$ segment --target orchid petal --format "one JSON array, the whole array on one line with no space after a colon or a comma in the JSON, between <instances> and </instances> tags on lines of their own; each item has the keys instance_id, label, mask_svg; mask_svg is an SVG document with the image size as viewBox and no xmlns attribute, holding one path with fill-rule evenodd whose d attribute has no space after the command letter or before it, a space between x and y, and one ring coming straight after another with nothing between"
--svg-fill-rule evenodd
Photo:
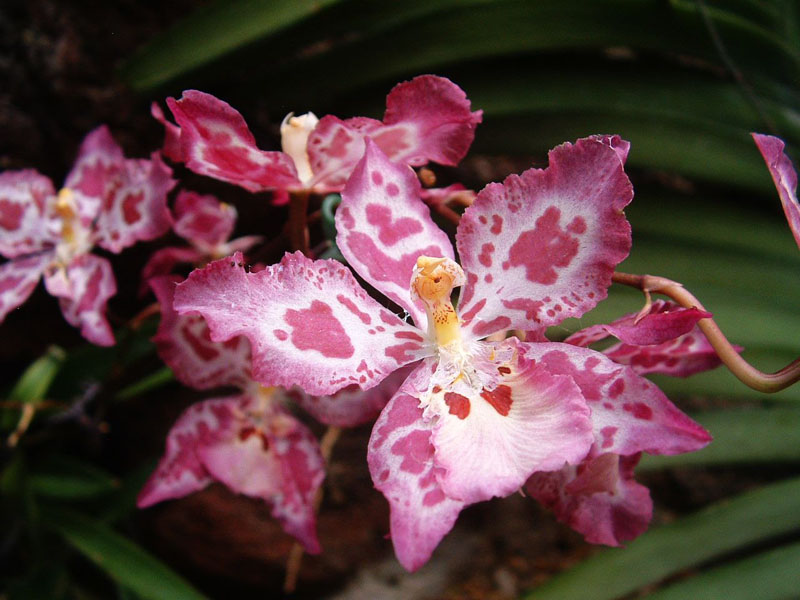
<instances>
[{"instance_id":1,"label":"orchid petal","mask_svg":"<svg viewBox=\"0 0 800 600\"><path fill-rule=\"evenodd\" d=\"M691 331L700 319L711 317L711 313L694 308L684 308L672 302L657 300L652 305L648 313L640 318L639 313L632 313L624 316L607 325L596 325L577 332L566 339L566 343L584 347L611 334L626 344L635 345L658 345L681 336Z\"/></svg>"},{"instance_id":2,"label":"orchid petal","mask_svg":"<svg viewBox=\"0 0 800 600\"><path fill-rule=\"evenodd\" d=\"M79 327L84 338L97 345L110 346L115 343L113 333L105 315L107 302L117 292L116 283L110 262L106 259L90 254L85 254L77 258L65 267L59 267L55 272L45 274L45 284L49 293L58 297L63 316L72 326Z\"/></svg>"},{"instance_id":3,"label":"orchid petal","mask_svg":"<svg viewBox=\"0 0 800 600\"><path fill-rule=\"evenodd\" d=\"M0 265L0 322L2 322L10 311L24 303L31 295L45 270L52 261L54 257L52 252L46 252L41 254L24 257L8 261Z\"/></svg>"},{"instance_id":4,"label":"orchid petal","mask_svg":"<svg viewBox=\"0 0 800 600\"><path fill-rule=\"evenodd\" d=\"M551 373L569 375L579 387L591 410L592 427L601 452L629 455L644 451L654 454L676 454L700 449L711 441L710 435L700 426L672 404L655 384L636 374L632 369L614 362L604 355L592 350L561 343L541 343L527 345L526 355Z\"/></svg>"},{"instance_id":5,"label":"orchid petal","mask_svg":"<svg viewBox=\"0 0 800 600\"><path fill-rule=\"evenodd\" d=\"M648 489L635 481L633 477L633 470L641 455L623 456L607 453L597 455L593 454L577 466L567 465L560 471L535 473L526 483L525 492L555 512L558 519L584 535L587 542L612 546L618 546L637 537L646 530L652 516L652 502Z\"/></svg>"},{"instance_id":6,"label":"orchid petal","mask_svg":"<svg viewBox=\"0 0 800 600\"><path fill-rule=\"evenodd\" d=\"M163 155L174 162L183 162L183 156L181 148L180 135L180 128L167 120L163 111L157 102L151 103L151 114L164 128L164 140L162 148Z\"/></svg>"},{"instance_id":7,"label":"orchid petal","mask_svg":"<svg viewBox=\"0 0 800 600\"><path fill-rule=\"evenodd\" d=\"M722 361L705 336L697 327L693 331L680 337L655 346L635 346L623 343L617 344L604 350L603 353L615 362L630 366L637 374L659 373L679 377L685 377L718 367ZM736 346L738 352L743 348Z\"/></svg>"},{"instance_id":8,"label":"orchid petal","mask_svg":"<svg viewBox=\"0 0 800 600\"><path fill-rule=\"evenodd\" d=\"M163 276L169 274L176 265L183 263L194 264L202 261L203 255L198 251L193 248L175 247L166 247L158 250L153 253L145 264L142 270L140 290L140 295L144 295L147 291L150 280L155 277Z\"/></svg>"},{"instance_id":9,"label":"orchid petal","mask_svg":"<svg viewBox=\"0 0 800 600\"><path fill-rule=\"evenodd\" d=\"M170 430L166 442L166 450L157 467L139 494L137 500L137 507L144 508L167 499L179 498L204 488L214 480L198 456L198 449L202 446L213 442L220 438L228 439L235 434L234 411L239 404L240 396L208 400L194 404L184 411Z\"/></svg>"},{"instance_id":10,"label":"orchid petal","mask_svg":"<svg viewBox=\"0 0 800 600\"><path fill-rule=\"evenodd\" d=\"M366 294L346 267L333 260L312 261L298 253L286 255L281 262L257 273L247 273L241 263L242 253L212 263L202 270L196 270L176 289L175 308L180 313L196 311L206 317L214 341L223 341L239 335L247 335L252 345L254 377L263 384L290 387L298 384L309 393L320 395L329 394L354 383L366 389L375 385L397 368L431 354L433 350L419 330L403 322Z\"/></svg>"},{"instance_id":11,"label":"orchid petal","mask_svg":"<svg viewBox=\"0 0 800 600\"><path fill-rule=\"evenodd\" d=\"M797 187L797 174L790 160L784 151L785 145L783 141L777 137L753 133L752 136L767 165L780 197L784 212L798 247L800 247L800 206L798 202L796 193Z\"/></svg>"},{"instance_id":12,"label":"orchid petal","mask_svg":"<svg viewBox=\"0 0 800 600\"><path fill-rule=\"evenodd\" d=\"M623 165L626 163L627 158L630 148L630 142L621 138L619 135L604 135L593 135L588 138L606 145L612 148L617 153L618 157Z\"/></svg>"},{"instance_id":13,"label":"orchid petal","mask_svg":"<svg viewBox=\"0 0 800 600\"><path fill-rule=\"evenodd\" d=\"M432 380L434 384L425 417L433 420L431 441L436 449L436 464L446 471L438 478L443 490L449 497L472 503L510 494L519 489L533 472L560 469L565 462L579 462L587 453L592 443L592 430L587 406L576 384L568 377L549 374L546 369L523 356L525 346L512 338L502 343L475 343L489 357L471 364L477 371L454 379L441 363Z\"/></svg>"},{"instance_id":14,"label":"orchid petal","mask_svg":"<svg viewBox=\"0 0 800 600\"><path fill-rule=\"evenodd\" d=\"M558 323L568 317L579 317L605 297L615 266L627 256L631 243L630 227L622 211L632 198L632 188L616 151L608 145L591 139L582 139L573 144L564 144L550 151L548 169L529 169L520 176L511 175L501 184L489 184L464 213L456 234L458 252L469 282L463 291L459 310L467 337L478 338L506 329L533 330Z\"/></svg>"},{"instance_id":15,"label":"orchid petal","mask_svg":"<svg viewBox=\"0 0 800 600\"><path fill-rule=\"evenodd\" d=\"M430 425L423 421L417 398L401 388L382 412L373 429L368 451L368 464L375 487L383 493L389 502L391 510L390 522L392 542L398 559L407 570L413 571L425 564L440 541L452 528L465 503L448 497L437 481L443 470L436 465L431 437ZM409 378L409 382L430 375L433 361L424 362Z\"/></svg>"},{"instance_id":16,"label":"orchid petal","mask_svg":"<svg viewBox=\"0 0 800 600\"><path fill-rule=\"evenodd\" d=\"M256 147L254 138L242 116L227 103L208 94L194 90L186 90L179 101L168 97L167 103L180 127L181 153L187 167L197 173L238 185L252 192L278 188L300 189L304 187L300 182L292 159L282 152L268 152L260 150Z\"/></svg>"},{"instance_id":17,"label":"orchid petal","mask_svg":"<svg viewBox=\"0 0 800 600\"><path fill-rule=\"evenodd\" d=\"M431 161L446 165L456 165L465 155L474 138L475 128L482 118L482 111L470 112L470 103L461 89L447 79L431 75L424 75L395 86L387 98L387 107L383 122L361 117L343 120L330 115L323 117L309 137L307 150L315 177L312 182L315 188L334 191L341 188L364 152L365 139L369 138L393 161L413 166L421 166Z\"/></svg>"},{"instance_id":18,"label":"orchid petal","mask_svg":"<svg viewBox=\"0 0 800 600\"><path fill-rule=\"evenodd\" d=\"M348 262L365 280L409 312L418 326L423 329L427 326L424 305L421 301L415 304L410 297L410 282L418 256L442 257L453 258L452 246L447 235L433 223L428 207L420 200L420 184L413 171L408 166L392 163L374 143L368 141L366 153L355 169L342 193L342 201L336 212L337 244Z\"/></svg>"},{"instance_id":19,"label":"orchid petal","mask_svg":"<svg viewBox=\"0 0 800 600\"><path fill-rule=\"evenodd\" d=\"M15 258L38 251L57 242L57 232L48 226L46 219L46 209L49 201L55 193L51 180L33 170L0 172L0 254L9 258Z\"/></svg>"},{"instance_id":20,"label":"orchid petal","mask_svg":"<svg viewBox=\"0 0 800 600\"><path fill-rule=\"evenodd\" d=\"M113 138L107 126L103 125L91 131L82 142L75 162L64 183L64 187L77 191L89 198L102 198L109 184L109 180L120 167L125 159L123 151Z\"/></svg>"},{"instance_id":21,"label":"orchid petal","mask_svg":"<svg viewBox=\"0 0 800 600\"><path fill-rule=\"evenodd\" d=\"M252 382L250 345L245 337L235 337L223 343L211 341L208 326L200 315L180 315L173 310L174 290L178 279L170 277L158 277L149 281L161 307L161 320L157 333L153 338L159 355L173 371L178 379L184 384L197 389L207 389L230 385L244 389Z\"/></svg>"},{"instance_id":22,"label":"orchid petal","mask_svg":"<svg viewBox=\"0 0 800 600\"><path fill-rule=\"evenodd\" d=\"M237 212L234 206L221 202L212 195L204 195L181 189L175 201L175 222L173 226L175 233L200 247L212 248L227 241L234 229L237 217Z\"/></svg>"},{"instance_id":23,"label":"orchid petal","mask_svg":"<svg viewBox=\"0 0 800 600\"><path fill-rule=\"evenodd\" d=\"M280 521L286 532L298 539L309 553L317 554L321 550L315 531L314 496L324 477L324 463L317 441L308 429L288 413L274 406L263 415L256 417L240 417L237 431L232 437L198 447L197 454L210 474L235 492L263 499L272 506L272 515ZM235 410L246 415L250 409L247 398L243 397Z\"/></svg>"},{"instance_id":24,"label":"orchid petal","mask_svg":"<svg viewBox=\"0 0 800 600\"><path fill-rule=\"evenodd\" d=\"M318 421L330 426L343 427L353 427L368 422L376 417L410 374L409 367L402 367L391 374L376 386L364 391L356 385L349 386L332 395L314 396L307 394L299 387L293 388L288 394L292 400L309 413Z\"/></svg>"},{"instance_id":25,"label":"orchid petal","mask_svg":"<svg viewBox=\"0 0 800 600\"><path fill-rule=\"evenodd\" d=\"M177 182L171 178L172 170L163 163L158 154L154 153L151 160L137 159L126 159L106 182L107 187L103 194L103 203L97 218L96 233L99 245L112 252L118 253L123 249L139 241L151 240L162 235L168 231L172 222L172 218L167 207L167 195Z\"/></svg>"}]
</instances>

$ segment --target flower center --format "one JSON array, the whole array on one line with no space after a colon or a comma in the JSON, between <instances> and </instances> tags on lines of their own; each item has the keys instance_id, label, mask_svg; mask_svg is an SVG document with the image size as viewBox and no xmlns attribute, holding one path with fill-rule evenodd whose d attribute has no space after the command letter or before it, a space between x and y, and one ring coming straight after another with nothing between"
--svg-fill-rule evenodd
<instances>
[{"instance_id":1,"label":"flower center","mask_svg":"<svg viewBox=\"0 0 800 600\"><path fill-rule=\"evenodd\" d=\"M58 193L53 211L60 222L61 229L59 233L61 239L56 246L56 257L59 264L65 266L72 262L75 258L89 252L92 247L91 231L84 224L81 219L74 193L70 188L62 188Z\"/></svg>"},{"instance_id":2,"label":"flower center","mask_svg":"<svg viewBox=\"0 0 800 600\"><path fill-rule=\"evenodd\" d=\"M459 320L450 298L453 289L463 285L466 281L464 273L460 266L450 259L420 256L413 271L410 288L412 299L421 299L425 305L428 318L430 336L435 338L440 347L461 342L461 333Z\"/></svg>"},{"instance_id":3,"label":"flower center","mask_svg":"<svg viewBox=\"0 0 800 600\"><path fill-rule=\"evenodd\" d=\"M311 132L315 127L319 120L314 113L310 112L296 117L291 112L286 116L281 125L281 142L283 152L291 157L295 165L300 180L304 185L312 179L313 175L307 150L308 139Z\"/></svg>"}]
</instances>

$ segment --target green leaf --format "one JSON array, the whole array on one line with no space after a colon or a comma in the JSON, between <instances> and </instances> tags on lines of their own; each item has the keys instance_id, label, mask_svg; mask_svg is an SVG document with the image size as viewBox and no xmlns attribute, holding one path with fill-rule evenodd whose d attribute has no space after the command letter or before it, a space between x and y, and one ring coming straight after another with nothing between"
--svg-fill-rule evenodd
<instances>
[{"instance_id":1,"label":"green leaf","mask_svg":"<svg viewBox=\"0 0 800 600\"><path fill-rule=\"evenodd\" d=\"M606 549L575 567L554 577L543 585L523 596L527 600L610 600L630 593L645 585L655 583L670 575L733 551L775 538L800 527L800 477L765 487L716 504L685 518L649 531L623 549Z\"/></svg>"},{"instance_id":2,"label":"green leaf","mask_svg":"<svg viewBox=\"0 0 800 600\"><path fill-rule=\"evenodd\" d=\"M143 598L153 600L197 600L205 598L187 582L168 567L136 544L104 525L73 511L50 509L45 516L50 527L62 535L68 543L107 573L111 578Z\"/></svg>"},{"instance_id":3,"label":"green leaf","mask_svg":"<svg viewBox=\"0 0 800 600\"><path fill-rule=\"evenodd\" d=\"M37 403L43 399L49 388L51 383L63 364L66 357L65 351L57 346L51 346L44 355L29 366L17 382L7 398L12 402L29 403Z\"/></svg>"},{"instance_id":4,"label":"green leaf","mask_svg":"<svg viewBox=\"0 0 800 600\"><path fill-rule=\"evenodd\" d=\"M760 600L782 600L795 597L800 589L800 542L781 547L721 566L699 574L648 595L647 600L720 600L750 600L756 597Z\"/></svg>"},{"instance_id":5,"label":"green leaf","mask_svg":"<svg viewBox=\"0 0 800 600\"><path fill-rule=\"evenodd\" d=\"M33 493L51 498L65 500L80 500L110 493L118 489L120 485L119 481L103 470L93 465L68 456L50 456L44 465L40 465L30 474L29 484Z\"/></svg>"},{"instance_id":6,"label":"green leaf","mask_svg":"<svg viewBox=\"0 0 800 600\"><path fill-rule=\"evenodd\" d=\"M733 408L695 413L691 415L713 435L713 442L699 451L672 456L644 456L638 469L655 469L675 466L698 465L706 466L762 463L771 464L800 462L800 409L779 407L775 408Z\"/></svg>"},{"instance_id":7,"label":"green leaf","mask_svg":"<svg viewBox=\"0 0 800 600\"><path fill-rule=\"evenodd\" d=\"M126 65L121 75L136 89L145 89L157 86L175 77L261 38L274 34L311 15L338 0L271 0L267 2L260 0L218 0L203 7L155 39Z\"/></svg>"},{"instance_id":8,"label":"green leaf","mask_svg":"<svg viewBox=\"0 0 800 600\"><path fill-rule=\"evenodd\" d=\"M172 371L169 367L163 367L157 371L143 378L137 382L117 392L116 397L119 400L126 400L143 394L166 385L175 381L174 375Z\"/></svg>"}]
</instances>

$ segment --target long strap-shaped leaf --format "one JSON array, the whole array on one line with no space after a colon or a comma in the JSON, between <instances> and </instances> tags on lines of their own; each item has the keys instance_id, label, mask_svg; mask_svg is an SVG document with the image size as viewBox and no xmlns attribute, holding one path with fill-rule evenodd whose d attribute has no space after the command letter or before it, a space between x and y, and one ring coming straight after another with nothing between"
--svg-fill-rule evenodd
<instances>
[{"instance_id":1,"label":"long strap-shaped leaf","mask_svg":"<svg viewBox=\"0 0 800 600\"><path fill-rule=\"evenodd\" d=\"M187 582L168 567L136 544L100 523L73 511L50 509L44 516L49 526L58 532L75 548L106 572L109 576L122 585L129 588L141 597L150 600L201 600L206 597L197 591Z\"/></svg>"},{"instance_id":2,"label":"long strap-shaped leaf","mask_svg":"<svg viewBox=\"0 0 800 600\"><path fill-rule=\"evenodd\" d=\"M685 518L650 531L623 549L607 549L572 569L555 577L545 584L524 596L525 600L612 600L688 567L698 565L729 552L797 530L800 526L800 477L771 485L714 505Z\"/></svg>"},{"instance_id":3,"label":"long strap-shaped leaf","mask_svg":"<svg viewBox=\"0 0 800 600\"><path fill-rule=\"evenodd\" d=\"M800 583L800 543L794 543L713 569L647 595L647 600L754 600L784 600L797 597Z\"/></svg>"}]
</instances>

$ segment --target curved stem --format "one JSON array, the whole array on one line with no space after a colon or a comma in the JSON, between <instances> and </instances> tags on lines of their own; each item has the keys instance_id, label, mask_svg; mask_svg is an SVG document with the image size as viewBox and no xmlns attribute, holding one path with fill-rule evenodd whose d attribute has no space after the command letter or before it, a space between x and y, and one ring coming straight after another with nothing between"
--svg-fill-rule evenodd
<instances>
[{"instance_id":1,"label":"curved stem","mask_svg":"<svg viewBox=\"0 0 800 600\"><path fill-rule=\"evenodd\" d=\"M735 376L746 385L758 391L772 393L785 389L800 380L800 357L776 373L765 373L750 365L736 350L725 336L712 318L705 318L698 321L698 326L706 337L722 361ZM647 275L640 275L615 272L612 278L613 282L636 288L648 293L654 292L667 296L684 307L689 308L695 307L700 310L706 310L697 298L679 283L662 277Z\"/></svg>"}]
</instances>

